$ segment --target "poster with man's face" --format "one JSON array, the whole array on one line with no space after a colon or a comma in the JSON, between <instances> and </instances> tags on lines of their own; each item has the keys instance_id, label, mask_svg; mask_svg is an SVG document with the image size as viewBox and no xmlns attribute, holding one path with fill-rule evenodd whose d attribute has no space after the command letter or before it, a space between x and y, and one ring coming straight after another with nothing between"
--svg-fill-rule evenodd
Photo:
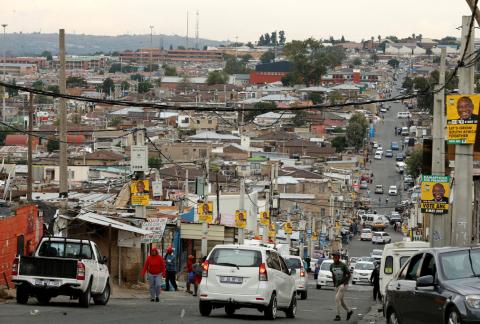
<instances>
[{"instance_id":1,"label":"poster with man's face","mask_svg":"<svg viewBox=\"0 0 480 324\"><path fill-rule=\"evenodd\" d=\"M474 144L476 134L480 100L480 95L469 95L449 95L446 100L447 112L447 126L448 132L447 139L449 144Z\"/></svg>"},{"instance_id":2,"label":"poster with man's face","mask_svg":"<svg viewBox=\"0 0 480 324\"><path fill-rule=\"evenodd\" d=\"M440 214L444 214L448 213L449 205L450 183L450 178L447 176L441 176L426 175L422 176L421 193L421 211L425 213Z\"/></svg>"},{"instance_id":3,"label":"poster with man's face","mask_svg":"<svg viewBox=\"0 0 480 324\"><path fill-rule=\"evenodd\" d=\"M269 225L269 212L267 211L262 211L264 212L260 212L260 224L263 225Z\"/></svg>"},{"instance_id":4,"label":"poster with man's face","mask_svg":"<svg viewBox=\"0 0 480 324\"><path fill-rule=\"evenodd\" d=\"M247 218L247 214L245 210L237 210L235 214L235 223L237 228L242 228L242 229L246 227Z\"/></svg>"},{"instance_id":5,"label":"poster with man's face","mask_svg":"<svg viewBox=\"0 0 480 324\"><path fill-rule=\"evenodd\" d=\"M145 206L149 205L149 202L150 184L149 180L132 180L130 184L131 201L131 205L136 206Z\"/></svg>"},{"instance_id":6,"label":"poster with man's face","mask_svg":"<svg viewBox=\"0 0 480 324\"><path fill-rule=\"evenodd\" d=\"M213 219L213 202L210 202L206 203L199 203L197 206L198 221L203 222L212 223Z\"/></svg>"}]
</instances>

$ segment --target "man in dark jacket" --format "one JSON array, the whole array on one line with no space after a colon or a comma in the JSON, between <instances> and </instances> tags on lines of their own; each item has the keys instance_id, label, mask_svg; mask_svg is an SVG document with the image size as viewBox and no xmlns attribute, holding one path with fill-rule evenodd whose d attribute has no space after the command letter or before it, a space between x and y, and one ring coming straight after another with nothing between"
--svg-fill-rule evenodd
<instances>
[{"instance_id":1,"label":"man in dark jacket","mask_svg":"<svg viewBox=\"0 0 480 324\"><path fill-rule=\"evenodd\" d=\"M379 283L379 271L380 266L378 262L375 263L375 268L372 272L370 279L371 284L372 282L373 288L373 299L375 302L378 296L379 301L381 301L381 297Z\"/></svg>"},{"instance_id":2,"label":"man in dark jacket","mask_svg":"<svg viewBox=\"0 0 480 324\"><path fill-rule=\"evenodd\" d=\"M173 248L172 247L168 247L166 251L165 259L166 267L166 291L170 291L170 282L176 292L178 290L176 282L176 258L173 252Z\"/></svg>"}]
</instances>

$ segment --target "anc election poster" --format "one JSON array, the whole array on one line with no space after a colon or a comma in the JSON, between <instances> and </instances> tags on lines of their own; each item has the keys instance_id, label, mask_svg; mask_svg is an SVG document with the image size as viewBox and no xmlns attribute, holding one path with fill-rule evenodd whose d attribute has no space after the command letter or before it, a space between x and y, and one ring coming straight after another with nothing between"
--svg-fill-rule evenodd
<instances>
[{"instance_id":1,"label":"anc election poster","mask_svg":"<svg viewBox=\"0 0 480 324\"><path fill-rule=\"evenodd\" d=\"M235 224L237 228L239 228L243 229L246 227L247 213L245 210L236 210L235 217Z\"/></svg>"},{"instance_id":2,"label":"anc election poster","mask_svg":"<svg viewBox=\"0 0 480 324\"><path fill-rule=\"evenodd\" d=\"M276 226L274 222L273 222L269 224L268 233L269 238L273 240L275 239L276 235Z\"/></svg>"},{"instance_id":3,"label":"anc election poster","mask_svg":"<svg viewBox=\"0 0 480 324\"><path fill-rule=\"evenodd\" d=\"M130 184L131 201L131 205L136 206L145 206L149 205L149 198L150 188L149 184L150 184L149 180L133 180Z\"/></svg>"},{"instance_id":4,"label":"anc election poster","mask_svg":"<svg viewBox=\"0 0 480 324\"><path fill-rule=\"evenodd\" d=\"M449 144L474 144L475 140L480 102L480 95L447 95L447 126L448 132L447 139Z\"/></svg>"},{"instance_id":5,"label":"anc election poster","mask_svg":"<svg viewBox=\"0 0 480 324\"><path fill-rule=\"evenodd\" d=\"M203 222L212 223L213 219L213 202L210 202L206 203L198 203L197 207L197 211L198 217L199 222Z\"/></svg>"},{"instance_id":6,"label":"anc election poster","mask_svg":"<svg viewBox=\"0 0 480 324\"><path fill-rule=\"evenodd\" d=\"M450 182L450 177L446 176L422 175L421 194L421 211L424 213L440 214L444 214L448 213L449 206Z\"/></svg>"},{"instance_id":7,"label":"anc election poster","mask_svg":"<svg viewBox=\"0 0 480 324\"><path fill-rule=\"evenodd\" d=\"M269 212L267 211L263 211L259 213L260 223L262 225L269 225Z\"/></svg>"},{"instance_id":8,"label":"anc election poster","mask_svg":"<svg viewBox=\"0 0 480 324\"><path fill-rule=\"evenodd\" d=\"M293 227L291 222L290 221L286 221L288 222L285 222L283 226L283 231L284 229L285 234L292 234L293 230Z\"/></svg>"}]
</instances>

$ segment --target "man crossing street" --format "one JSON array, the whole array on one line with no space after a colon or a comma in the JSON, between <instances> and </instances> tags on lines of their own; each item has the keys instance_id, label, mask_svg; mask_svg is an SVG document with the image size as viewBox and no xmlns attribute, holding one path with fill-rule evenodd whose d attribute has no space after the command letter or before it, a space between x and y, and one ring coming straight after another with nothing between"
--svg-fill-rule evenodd
<instances>
[{"instance_id":1,"label":"man crossing street","mask_svg":"<svg viewBox=\"0 0 480 324\"><path fill-rule=\"evenodd\" d=\"M346 291L351 274L348 268L344 263L340 261L340 253L336 251L332 253L334 263L330 266L330 270L332 274L333 284L334 284L336 293L335 298L337 311L337 315L333 321L340 321L341 319L340 315L342 307L347 313L346 319L349 320L354 312L349 309L345 303L344 299L345 291Z\"/></svg>"}]
</instances>

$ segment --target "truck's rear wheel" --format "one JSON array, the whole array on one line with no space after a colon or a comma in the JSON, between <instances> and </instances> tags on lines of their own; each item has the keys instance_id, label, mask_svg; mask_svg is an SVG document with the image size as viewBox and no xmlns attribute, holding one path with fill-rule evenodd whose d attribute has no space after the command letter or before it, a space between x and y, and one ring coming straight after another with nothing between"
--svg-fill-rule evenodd
<instances>
[{"instance_id":1,"label":"truck's rear wheel","mask_svg":"<svg viewBox=\"0 0 480 324\"><path fill-rule=\"evenodd\" d=\"M89 307L89 305L91 297L91 281L92 283L91 279L90 281L86 290L86 291L81 293L79 297L79 303L82 307L87 308Z\"/></svg>"},{"instance_id":2,"label":"truck's rear wheel","mask_svg":"<svg viewBox=\"0 0 480 324\"><path fill-rule=\"evenodd\" d=\"M29 291L25 284L20 284L22 285L17 286L16 293L16 300L18 304L27 304L29 297Z\"/></svg>"},{"instance_id":3,"label":"truck's rear wheel","mask_svg":"<svg viewBox=\"0 0 480 324\"><path fill-rule=\"evenodd\" d=\"M97 305L105 305L108 303L110 296L111 292L111 288L108 280L102 293L103 294L93 296L94 303Z\"/></svg>"}]
</instances>

